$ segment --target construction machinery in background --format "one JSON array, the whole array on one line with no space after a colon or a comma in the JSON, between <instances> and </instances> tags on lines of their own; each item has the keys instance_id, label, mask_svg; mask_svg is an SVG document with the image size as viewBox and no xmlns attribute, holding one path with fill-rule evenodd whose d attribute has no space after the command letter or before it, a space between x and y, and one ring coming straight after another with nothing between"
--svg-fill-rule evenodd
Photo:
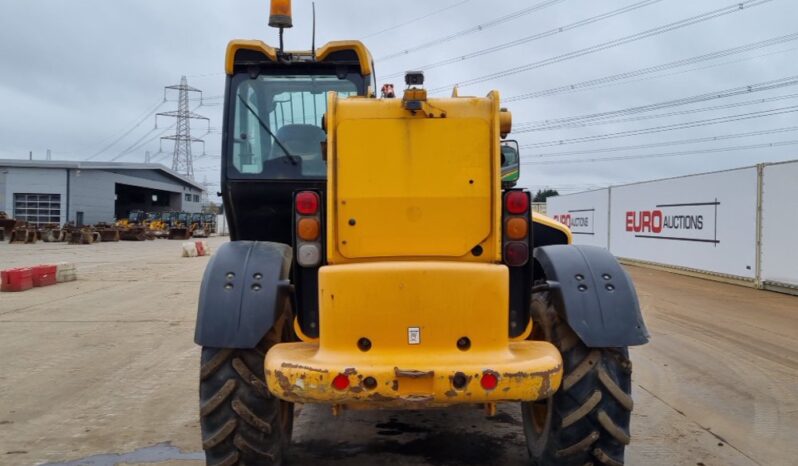
<instances>
[{"instance_id":1,"label":"construction machinery in background","mask_svg":"<svg viewBox=\"0 0 798 466\"><path fill-rule=\"evenodd\" d=\"M73 221L64 225L54 224L43 224L35 225L9 218L4 212L0 212L0 242L7 237L11 243L17 244L34 243L38 241L51 242L66 242L72 244L91 244L99 242L142 241L170 237L170 231L175 239L187 239L192 236L207 237L216 233L216 215L208 213L164 212L144 212L140 210L133 210L128 216L113 223L99 222L93 225L75 225Z\"/></svg>"},{"instance_id":2,"label":"construction machinery in background","mask_svg":"<svg viewBox=\"0 0 798 466\"><path fill-rule=\"evenodd\" d=\"M14 219L9 217L4 211L0 211L0 241L4 240L6 235L10 235L12 231L17 225L17 221Z\"/></svg>"},{"instance_id":3,"label":"construction machinery in background","mask_svg":"<svg viewBox=\"0 0 798 466\"><path fill-rule=\"evenodd\" d=\"M78 245L87 245L99 242L101 242L101 234L93 230L93 228L86 226L77 226L69 224L64 227L63 240L69 244Z\"/></svg>"},{"instance_id":4,"label":"construction machinery in background","mask_svg":"<svg viewBox=\"0 0 798 466\"><path fill-rule=\"evenodd\" d=\"M168 232L168 239L186 240L191 238L192 234L192 226L190 222L190 214L186 212L176 212L171 218L171 223Z\"/></svg>"},{"instance_id":5,"label":"construction machinery in background","mask_svg":"<svg viewBox=\"0 0 798 466\"><path fill-rule=\"evenodd\" d=\"M119 231L119 236L122 241L140 241L151 240L155 238L153 234L149 232L145 224L146 216L144 212L140 210L132 210L126 219L118 220L115 225Z\"/></svg>"},{"instance_id":6,"label":"construction machinery in background","mask_svg":"<svg viewBox=\"0 0 798 466\"><path fill-rule=\"evenodd\" d=\"M210 235L206 227L203 213L192 213L190 216L190 228L193 237L206 238Z\"/></svg>"},{"instance_id":7,"label":"construction machinery in background","mask_svg":"<svg viewBox=\"0 0 798 466\"><path fill-rule=\"evenodd\" d=\"M8 242L14 244L26 244L35 243L42 237L35 226L28 225L26 221L22 221L11 218L4 212L0 211L0 240L5 238L8 234Z\"/></svg>"},{"instance_id":8,"label":"construction machinery in background","mask_svg":"<svg viewBox=\"0 0 798 466\"><path fill-rule=\"evenodd\" d=\"M36 228L28 226L24 221L21 225L19 224L12 229L9 236L9 243L16 244L29 244L36 243L39 239Z\"/></svg>"},{"instance_id":9,"label":"construction machinery in background","mask_svg":"<svg viewBox=\"0 0 798 466\"><path fill-rule=\"evenodd\" d=\"M501 143L511 131L512 119L495 90L484 97L428 98L421 72L408 72L403 97L378 99L370 51L359 41L335 41L307 51L284 51L282 29L292 25L290 0L272 0L269 24L280 28L280 45L276 48L257 40L232 40L227 47L221 190L232 241L220 247L206 268L200 291L195 341L202 348L199 378L201 434L208 464L280 464L290 443L295 403L326 403L334 414L365 408L417 409L467 404L482 406L489 417L496 413L496 403L520 403L530 462L549 465L622 464L630 438L631 368L627 347L649 340L632 282L615 258L604 249L572 245L568 227L530 211L531 193L516 187L520 165L517 146Z\"/></svg>"},{"instance_id":10,"label":"construction machinery in background","mask_svg":"<svg viewBox=\"0 0 798 466\"><path fill-rule=\"evenodd\" d=\"M120 233L118 228L114 225L104 222L99 222L92 227L93 231L99 234L100 240L102 242L115 242L120 241Z\"/></svg>"},{"instance_id":11,"label":"construction machinery in background","mask_svg":"<svg viewBox=\"0 0 798 466\"><path fill-rule=\"evenodd\" d=\"M167 223L163 219L164 212L147 212L145 223L149 233L151 233L154 238L167 238L169 230Z\"/></svg>"},{"instance_id":12,"label":"construction machinery in background","mask_svg":"<svg viewBox=\"0 0 798 466\"><path fill-rule=\"evenodd\" d=\"M213 213L204 213L203 218L204 226L208 234L211 235L218 233L217 228L217 214Z\"/></svg>"}]
</instances>

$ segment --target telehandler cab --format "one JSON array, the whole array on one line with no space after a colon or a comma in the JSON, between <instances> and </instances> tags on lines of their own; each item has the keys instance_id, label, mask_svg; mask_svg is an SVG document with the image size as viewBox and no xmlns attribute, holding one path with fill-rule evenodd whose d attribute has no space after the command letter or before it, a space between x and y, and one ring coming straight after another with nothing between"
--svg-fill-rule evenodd
<instances>
[{"instance_id":1,"label":"telehandler cab","mask_svg":"<svg viewBox=\"0 0 798 466\"><path fill-rule=\"evenodd\" d=\"M375 98L376 81L371 55L359 41L335 41L309 51L289 52L282 48L282 28L291 27L290 1L272 0L269 25L281 28L279 49L257 40L233 40L227 47L222 164L222 195L232 241L221 246L208 265L201 285L195 341L202 348L199 389L202 438L208 464L280 464L291 439L294 403L323 403L337 413L349 408L419 409L464 404L482 405L491 416L499 403L519 403L532 464L622 464L632 408L631 369L627 348L649 340L632 282L613 256L604 249L571 245L571 231L547 217L530 213L530 192L515 188L519 165L517 144L503 140L511 130L511 114L501 107L498 92L474 97L428 98L421 73L409 72L402 98Z\"/></svg>"}]
</instances>

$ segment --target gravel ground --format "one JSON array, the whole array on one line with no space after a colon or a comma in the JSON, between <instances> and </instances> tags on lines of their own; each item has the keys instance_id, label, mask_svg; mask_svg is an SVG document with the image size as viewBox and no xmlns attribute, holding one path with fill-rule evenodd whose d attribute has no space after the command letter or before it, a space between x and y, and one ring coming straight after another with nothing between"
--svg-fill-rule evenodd
<instances>
[{"instance_id":1,"label":"gravel ground","mask_svg":"<svg viewBox=\"0 0 798 466\"><path fill-rule=\"evenodd\" d=\"M79 281L0 296L0 464L19 465L49 463L77 465L139 464L202 464L197 405L197 378L199 350L192 342L199 281L208 258L180 258L180 241L161 240L76 246L54 243L15 246L0 242L0 268L66 260L77 263ZM630 465L794 465L798 454L798 317L798 298L630 266L653 339L649 345L633 349L635 410L632 421L633 439L626 457ZM505 405L495 418L486 419L480 410L469 408L423 411L349 411L336 418L324 406L303 406L297 413L290 464L327 465L521 465L527 462L518 406ZM210 238L214 248L225 239Z\"/></svg>"}]
</instances>

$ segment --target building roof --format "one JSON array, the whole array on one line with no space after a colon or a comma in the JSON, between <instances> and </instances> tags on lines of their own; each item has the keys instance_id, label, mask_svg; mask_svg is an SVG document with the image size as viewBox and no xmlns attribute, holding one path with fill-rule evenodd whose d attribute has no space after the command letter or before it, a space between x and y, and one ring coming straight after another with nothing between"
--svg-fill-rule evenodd
<instances>
[{"instance_id":1,"label":"building roof","mask_svg":"<svg viewBox=\"0 0 798 466\"><path fill-rule=\"evenodd\" d=\"M25 168L48 168L65 169L88 170L156 170L164 173L182 183L190 185L195 188L205 192L204 186L173 171L162 164L154 163L103 162L51 160L46 161L42 160L6 159L0 159L0 167Z\"/></svg>"}]
</instances>

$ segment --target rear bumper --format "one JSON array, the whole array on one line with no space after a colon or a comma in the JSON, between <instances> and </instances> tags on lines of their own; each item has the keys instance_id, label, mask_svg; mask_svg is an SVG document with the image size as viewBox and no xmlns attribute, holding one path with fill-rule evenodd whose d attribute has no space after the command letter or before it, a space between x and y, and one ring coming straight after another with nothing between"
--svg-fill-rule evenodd
<instances>
[{"instance_id":1,"label":"rear bumper","mask_svg":"<svg viewBox=\"0 0 798 466\"><path fill-rule=\"evenodd\" d=\"M562 362L558 350L548 342L524 341L509 343L507 351L481 354L474 352L446 355L429 354L427 358L411 360L407 358L366 358L358 354L335 354L337 363L327 359L315 343L287 343L276 345L268 352L265 362L266 381L271 392L279 398L290 402L340 404L345 405L374 404L386 407L411 408L442 406L463 403L478 403L539 400L551 396L559 387L562 376ZM494 389L484 389L480 380L486 372L497 376L498 382ZM340 374L348 378L348 387L342 390L333 387L333 379ZM458 388L456 378L460 374L465 377L465 385ZM366 378L373 378L376 383L370 387Z\"/></svg>"},{"instance_id":2,"label":"rear bumper","mask_svg":"<svg viewBox=\"0 0 798 466\"><path fill-rule=\"evenodd\" d=\"M548 397L560 386L562 360L557 349L547 342L525 341L509 342L508 270L504 265L451 262L424 262L407 261L324 266L319 271L320 337L318 342L278 344L269 350L264 362L268 387L279 398L295 402L317 402L337 404L376 404L380 406L413 407L507 401L530 401ZM487 371L497 377L497 385L489 389L482 388L481 379ZM333 388L333 380L340 375L349 383L342 389Z\"/></svg>"}]
</instances>

